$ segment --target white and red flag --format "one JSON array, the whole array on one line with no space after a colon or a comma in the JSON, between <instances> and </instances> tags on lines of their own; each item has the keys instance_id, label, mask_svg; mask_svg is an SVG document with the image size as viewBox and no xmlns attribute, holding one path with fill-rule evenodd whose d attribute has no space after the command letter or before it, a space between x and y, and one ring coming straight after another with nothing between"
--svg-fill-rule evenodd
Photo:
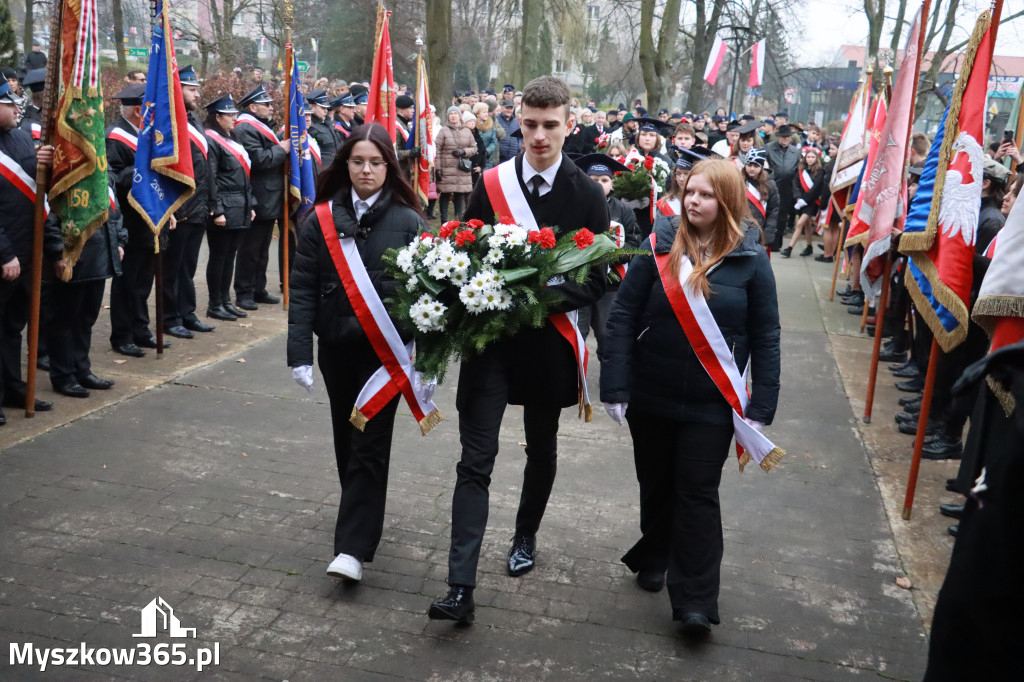
<instances>
[{"instance_id":1,"label":"white and red flag","mask_svg":"<svg viewBox=\"0 0 1024 682\"><path fill-rule=\"evenodd\" d=\"M867 151L865 143L871 110L871 97L872 87L870 74L866 82L862 84L853 97L836 157L830 186L833 194L843 189L852 187L860 177Z\"/></svg>"},{"instance_id":2,"label":"white and red flag","mask_svg":"<svg viewBox=\"0 0 1024 682\"><path fill-rule=\"evenodd\" d=\"M709 56L703 79L714 86L723 62L727 47L722 38L716 35Z\"/></svg>"},{"instance_id":3,"label":"white and red flag","mask_svg":"<svg viewBox=\"0 0 1024 682\"><path fill-rule=\"evenodd\" d=\"M365 123L375 122L381 124L388 132L393 144L396 138L396 91L393 72L392 52L389 29L389 19L392 12L385 12L382 25L373 69L365 119Z\"/></svg>"},{"instance_id":4,"label":"white and red flag","mask_svg":"<svg viewBox=\"0 0 1024 682\"><path fill-rule=\"evenodd\" d=\"M1020 277L1024 269L1024 201L1017 201L1013 206L1003 227L994 241L995 246L991 262L982 282L973 313L973 319L991 335L993 351L1003 346L1018 342L1024 337L1024 277Z\"/></svg>"},{"instance_id":5,"label":"white and red flag","mask_svg":"<svg viewBox=\"0 0 1024 682\"><path fill-rule=\"evenodd\" d=\"M864 166L870 168L874 163L881 138L881 132L885 123L887 111L887 103L883 92L878 94L872 111L870 126L868 130L867 147L867 157ZM855 208L844 246L849 247L866 242L869 225L859 217L860 208L863 202L864 194L861 190L857 197Z\"/></svg>"},{"instance_id":6,"label":"white and red flag","mask_svg":"<svg viewBox=\"0 0 1024 682\"><path fill-rule=\"evenodd\" d=\"M748 83L750 87L759 87L763 82L765 59L766 39L763 38L753 45L751 54L752 58L752 62L750 75Z\"/></svg>"}]
</instances>

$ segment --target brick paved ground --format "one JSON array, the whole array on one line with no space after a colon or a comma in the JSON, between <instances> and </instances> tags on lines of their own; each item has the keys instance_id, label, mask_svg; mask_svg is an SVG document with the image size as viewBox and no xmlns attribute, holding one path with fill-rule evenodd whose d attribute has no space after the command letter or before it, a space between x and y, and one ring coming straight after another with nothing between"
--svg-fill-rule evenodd
<instances>
[{"instance_id":1,"label":"brick paved ground","mask_svg":"<svg viewBox=\"0 0 1024 682\"><path fill-rule=\"evenodd\" d=\"M784 311L783 403L771 434L790 454L771 474L728 464L722 487L726 543L720 625L706 645L690 645L676 635L666 595L642 592L618 559L637 536L637 493L627 432L599 413L588 426L563 413L559 476L539 539L538 569L518 580L507 577L502 566L517 503L523 461L520 409L509 408L491 490L491 516L482 559L476 624L466 629L427 620L428 602L443 593L457 437L454 421L447 421L424 439L406 414L400 414L391 469L388 516L382 547L357 588L326 578L338 492L327 407L320 377L310 398L289 379L280 336L15 446L0 454L0 678L21 679L421 680L620 679L668 680L920 679L926 647L924 630L910 594L893 583L902 571L875 480L844 392L804 268L784 262L776 265ZM198 628L197 646L220 644L220 664L200 674L177 668L94 666L40 672L8 661L10 642L52 646L127 647L137 643L141 608L158 595L171 605L184 626ZM441 408L454 417L454 375L438 393Z\"/></svg>"}]
</instances>

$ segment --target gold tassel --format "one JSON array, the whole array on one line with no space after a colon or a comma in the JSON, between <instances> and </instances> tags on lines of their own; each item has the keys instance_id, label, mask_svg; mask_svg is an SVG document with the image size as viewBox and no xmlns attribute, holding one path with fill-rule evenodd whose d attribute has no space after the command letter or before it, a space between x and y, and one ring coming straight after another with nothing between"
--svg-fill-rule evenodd
<instances>
[{"instance_id":1,"label":"gold tassel","mask_svg":"<svg viewBox=\"0 0 1024 682\"><path fill-rule=\"evenodd\" d=\"M593 417L593 409L592 405L588 403L584 406L585 418L585 422L588 423L592 421Z\"/></svg>"},{"instance_id":2,"label":"gold tassel","mask_svg":"<svg viewBox=\"0 0 1024 682\"><path fill-rule=\"evenodd\" d=\"M739 471L743 472L745 467L752 459L748 453L746 451L740 456L739 461Z\"/></svg>"},{"instance_id":3,"label":"gold tassel","mask_svg":"<svg viewBox=\"0 0 1024 682\"><path fill-rule=\"evenodd\" d=\"M365 430L365 427L369 420L359 411L357 407L354 406L350 417L350 422L361 432Z\"/></svg>"},{"instance_id":4,"label":"gold tassel","mask_svg":"<svg viewBox=\"0 0 1024 682\"><path fill-rule=\"evenodd\" d=\"M434 427L441 423L445 418L442 412L438 409L435 409L423 418L419 423L421 434L425 436Z\"/></svg>"},{"instance_id":5,"label":"gold tassel","mask_svg":"<svg viewBox=\"0 0 1024 682\"><path fill-rule=\"evenodd\" d=\"M776 446L775 448L764 457L760 463L760 467L766 472L770 471L786 454L785 450Z\"/></svg>"},{"instance_id":6,"label":"gold tassel","mask_svg":"<svg viewBox=\"0 0 1024 682\"><path fill-rule=\"evenodd\" d=\"M1004 386L990 375L986 377L986 382L988 386L1000 403L1007 418L1011 417L1016 408L1016 402L1015 398L1011 392L1007 390Z\"/></svg>"}]
</instances>

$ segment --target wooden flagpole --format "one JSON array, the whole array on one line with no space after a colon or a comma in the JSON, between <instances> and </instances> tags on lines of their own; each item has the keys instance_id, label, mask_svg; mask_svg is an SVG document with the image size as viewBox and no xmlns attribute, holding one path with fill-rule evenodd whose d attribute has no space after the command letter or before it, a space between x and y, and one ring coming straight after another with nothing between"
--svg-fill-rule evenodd
<instances>
[{"instance_id":1,"label":"wooden flagpole","mask_svg":"<svg viewBox=\"0 0 1024 682\"><path fill-rule=\"evenodd\" d=\"M156 330L155 334L156 342L156 359L162 359L164 350L163 297L163 251L160 247L160 231L154 234L154 278ZM150 33L151 39L154 32L157 19L157 0L151 0L151 18ZM163 9L164 13L167 9L165 3ZM170 55L166 58L170 61ZM172 214L170 220L174 219Z\"/></svg>"},{"instance_id":2,"label":"wooden flagpole","mask_svg":"<svg viewBox=\"0 0 1024 682\"><path fill-rule=\"evenodd\" d=\"M45 199L50 177L50 167L37 163L36 174L36 198L34 208L34 223L30 291L30 305L28 325L28 351L26 381L25 418L34 418L40 320L41 280L43 261L43 230L45 219ZM54 1L50 26L50 38L41 121L40 146L49 146L52 141L56 106L59 98L60 52L62 39L63 1Z\"/></svg>"},{"instance_id":3,"label":"wooden flagpole","mask_svg":"<svg viewBox=\"0 0 1024 682\"><path fill-rule=\"evenodd\" d=\"M841 219L839 238L833 254L834 260L834 268L830 292L829 302L834 300L837 277L838 277L840 256L846 236L848 226L848 222L843 215Z\"/></svg>"},{"instance_id":4,"label":"wooden flagpole","mask_svg":"<svg viewBox=\"0 0 1024 682\"><path fill-rule=\"evenodd\" d=\"M920 464L930 411L936 376L936 369L942 354L942 350L937 340L933 337L928 363L917 429L902 516L903 520L910 520L919 472Z\"/></svg>"},{"instance_id":5,"label":"wooden flagpole","mask_svg":"<svg viewBox=\"0 0 1024 682\"><path fill-rule=\"evenodd\" d=\"M283 165L284 181L284 192L283 211L280 234L282 254L282 270L281 274L282 290L282 308L287 311L289 307L289 286L290 204L291 191L290 186L290 165L291 153L289 152ZM291 0L285 0L284 7L285 35L285 76L286 80L285 97L286 102L284 118L284 133L291 141L291 114L292 104L289 99L291 93L293 65L293 47L291 41L291 25L293 18L293 8Z\"/></svg>"},{"instance_id":6,"label":"wooden flagpole","mask_svg":"<svg viewBox=\"0 0 1024 682\"><path fill-rule=\"evenodd\" d=\"M881 290L876 307L876 321L870 372L863 421L866 425L871 423L874 393L876 385L880 351L883 332L885 311L888 302L891 274L891 261L888 253L880 258L884 261ZM865 310L869 307L865 301Z\"/></svg>"}]
</instances>

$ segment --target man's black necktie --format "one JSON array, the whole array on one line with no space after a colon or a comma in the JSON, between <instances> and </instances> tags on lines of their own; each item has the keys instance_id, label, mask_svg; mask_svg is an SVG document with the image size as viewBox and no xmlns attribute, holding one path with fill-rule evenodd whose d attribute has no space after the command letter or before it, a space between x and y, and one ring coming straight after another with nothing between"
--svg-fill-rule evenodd
<instances>
[{"instance_id":1,"label":"man's black necktie","mask_svg":"<svg viewBox=\"0 0 1024 682\"><path fill-rule=\"evenodd\" d=\"M530 193L531 198L538 199L540 195L539 192L540 187L544 184L545 180L541 175L535 175L530 181L531 186L532 184L532 189Z\"/></svg>"}]
</instances>

